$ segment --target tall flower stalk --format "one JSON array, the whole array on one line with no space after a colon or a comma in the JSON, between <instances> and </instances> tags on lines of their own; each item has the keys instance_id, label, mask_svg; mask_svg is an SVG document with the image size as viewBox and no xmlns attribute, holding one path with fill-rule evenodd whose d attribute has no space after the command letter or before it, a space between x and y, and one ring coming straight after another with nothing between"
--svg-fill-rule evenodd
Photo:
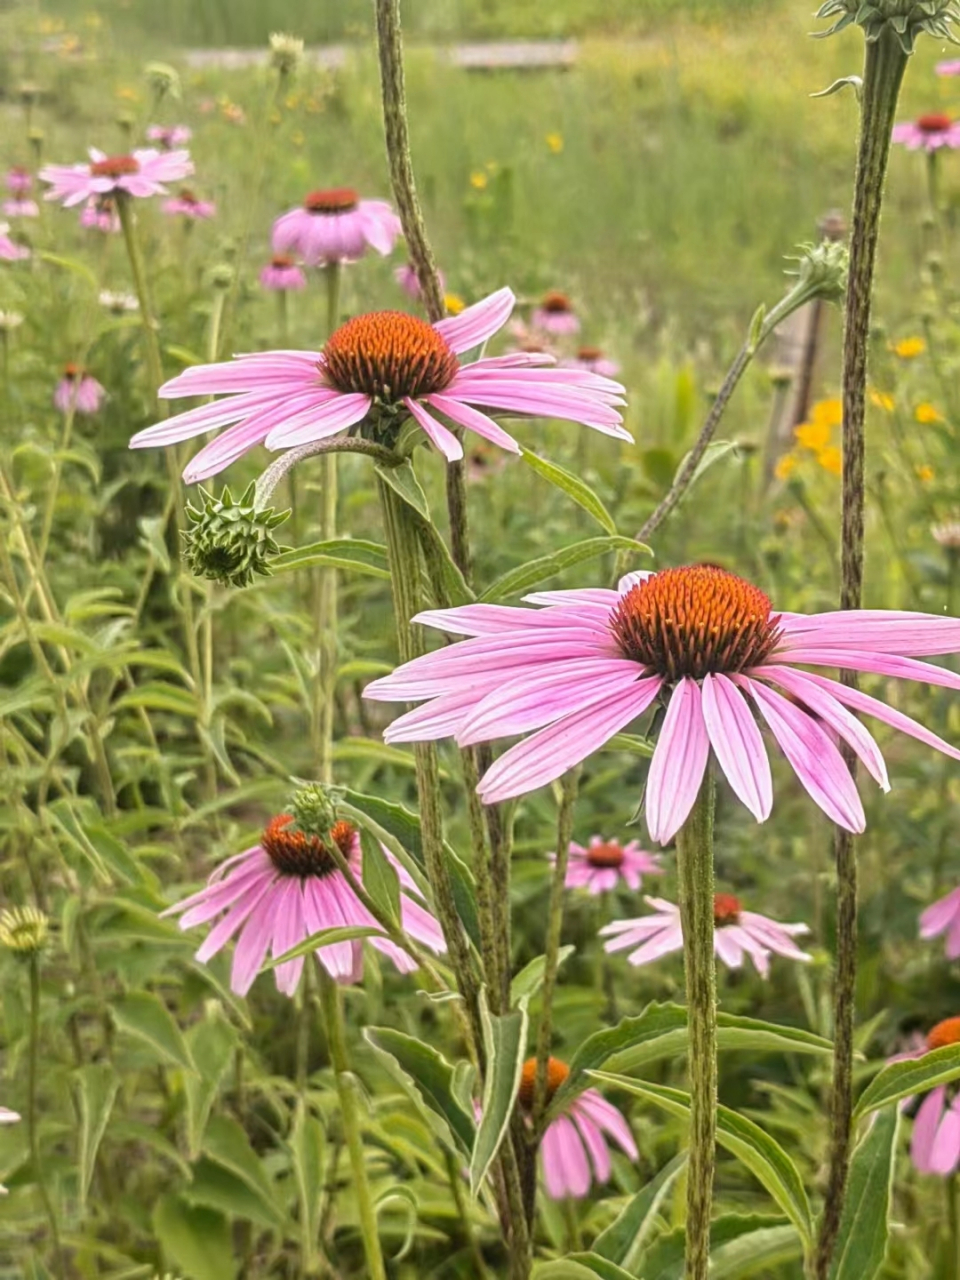
<instances>
[{"instance_id":1,"label":"tall flower stalk","mask_svg":"<svg viewBox=\"0 0 960 1280\"><path fill-rule=\"evenodd\" d=\"M321 782L330 783L333 779L332 762L334 727L337 656L337 631L338 591L336 570L329 567L319 569L315 586L316 596L316 631L319 648L313 726L317 775ZM328 542L336 537L338 518L338 460L335 453L325 453L320 459L321 516L320 527L321 542ZM327 337L333 333L338 324L341 269L340 262L331 261L324 268L327 297Z\"/></svg>"}]
</instances>

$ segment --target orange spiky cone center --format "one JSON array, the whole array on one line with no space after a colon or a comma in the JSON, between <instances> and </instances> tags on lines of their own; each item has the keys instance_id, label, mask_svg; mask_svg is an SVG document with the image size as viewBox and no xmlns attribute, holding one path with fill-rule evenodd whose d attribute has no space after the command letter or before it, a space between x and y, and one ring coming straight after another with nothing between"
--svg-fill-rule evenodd
<instances>
[{"instance_id":1,"label":"orange spiky cone center","mask_svg":"<svg viewBox=\"0 0 960 1280\"><path fill-rule=\"evenodd\" d=\"M90 170L92 176L99 177L118 178L135 174L140 171L140 165L134 156L128 154L108 156L101 160L91 163Z\"/></svg>"},{"instance_id":2,"label":"orange spiky cone center","mask_svg":"<svg viewBox=\"0 0 960 1280\"><path fill-rule=\"evenodd\" d=\"M534 1100L537 1062L534 1056L524 1062L518 1095L521 1105L528 1110L532 1108ZM551 1056L547 1061L546 1099L548 1103L570 1074L567 1064Z\"/></svg>"},{"instance_id":3,"label":"orange spiky cone center","mask_svg":"<svg viewBox=\"0 0 960 1280\"><path fill-rule=\"evenodd\" d=\"M324 346L322 368L325 381L340 392L369 395L386 403L396 403L407 397L416 398L446 390L460 369L457 357L440 333L423 319L401 312L382 311L356 316L334 332Z\"/></svg>"},{"instance_id":4,"label":"orange spiky cone center","mask_svg":"<svg viewBox=\"0 0 960 1280\"><path fill-rule=\"evenodd\" d=\"M622 866L625 859L625 852L620 844L614 841L610 841L591 845L587 848L587 861L591 866L601 869L616 869Z\"/></svg>"},{"instance_id":5,"label":"orange spiky cone center","mask_svg":"<svg viewBox=\"0 0 960 1280\"><path fill-rule=\"evenodd\" d=\"M718 927L738 923L741 911L741 902L736 896L724 893L715 893L714 898L714 926Z\"/></svg>"},{"instance_id":6,"label":"orange spiky cone center","mask_svg":"<svg viewBox=\"0 0 960 1280\"><path fill-rule=\"evenodd\" d=\"M280 814L272 819L261 836L261 846L270 858L274 866L281 875L303 879L310 877L324 877L337 869L337 864L327 843L317 835L307 834L295 826L292 814ZM348 822L338 821L330 830L330 838L344 857L349 859L356 831Z\"/></svg>"},{"instance_id":7,"label":"orange spiky cone center","mask_svg":"<svg viewBox=\"0 0 960 1280\"><path fill-rule=\"evenodd\" d=\"M951 117L943 113L928 113L919 117L916 123L918 128L925 133L935 133L947 131L952 125Z\"/></svg>"},{"instance_id":8,"label":"orange spiky cone center","mask_svg":"<svg viewBox=\"0 0 960 1280\"><path fill-rule=\"evenodd\" d=\"M358 207L359 199L357 192L353 189L346 187L316 190L309 193L304 200L304 208L310 212L317 214L334 215L352 212Z\"/></svg>"},{"instance_id":9,"label":"orange spiky cone center","mask_svg":"<svg viewBox=\"0 0 960 1280\"><path fill-rule=\"evenodd\" d=\"M937 1023L928 1033L926 1039L927 1050L933 1050L955 1044L960 1043L960 1016L954 1016Z\"/></svg>"}]
</instances>

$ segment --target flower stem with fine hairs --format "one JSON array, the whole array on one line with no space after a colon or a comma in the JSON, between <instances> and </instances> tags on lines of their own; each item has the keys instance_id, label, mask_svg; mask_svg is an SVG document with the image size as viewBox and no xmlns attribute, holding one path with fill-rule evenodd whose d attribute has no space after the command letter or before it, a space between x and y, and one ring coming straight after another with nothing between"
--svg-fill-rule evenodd
<instances>
[{"instance_id":1,"label":"flower stem with fine hairs","mask_svg":"<svg viewBox=\"0 0 960 1280\"><path fill-rule=\"evenodd\" d=\"M337 617L338 597L336 569L319 568L315 583L315 627L319 652L314 698L313 730L315 763L319 780L328 784L333 781L332 754L333 743L337 654ZM337 456L333 453L324 453L320 459L321 510L320 532L321 541L330 541L336 537L338 506L338 487ZM331 262L324 269L327 291L327 335L333 334L338 322L341 267L339 262Z\"/></svg>"},{"instance_id":2,"label":"flower stem with fine hairs","mask_svg":"<svg viewBox=\"0 0 960 1280\"><path fill-rule=\"evenodd\" d=\"M688 1070L690 1081L691 1111L687 1198L685 1274L688 1280L706 1280L709 1266L711 1204L715 1162L717 1087L716 966L714 948L714 894L713 843L714 781L707 773L691 813L677 835L676 846L689 1033Z\"/></svg>"},{"instance_id":3,"label":"flower stem with fine hairs","mask_svg":"<svg viewBox=\"0 0 960 1280\"><path fill-rule=\"evenodd\" d=\"M350 1163L369 1280L386 1280L386 1272L379 1237L376 1213L367 1176L365 1156L360 1124L357 1081L350 1069L347 1055L340 987L320 965L320 993L329 1052L334 1071L341 1111L341 1119Z\"/></svg>"},{"instance_id":4,"label":"flower stem with fine hairs","mask_svg":"<svg viewBox=\"0 0 960 1280\"><path fill-rule=\"evenodd\" d=\"M139 306L144 339L144 346L152 408L155 413L159 409L158 392L163 380L160 345L148 287L145 265L136 229L136 217L130 197L122 191L116 191L116 207L121 226Z\"/></svg>"},{"instance_id":5,"label":"flower stem with fine hairs","mask_svg":"<svg viewBox=\"0 0 960 1280\"><path fill-rule=\"evenodd\" d=\"M897 103L908 56L890 22L866 46L861 105L861 117L852 221L843 354L843 449L841 547L841 610L857 609L861 607L864 551L864 517L865 395L871 304L884 181ZM821 1280L828 1276L846 1190L851 1140L853 1047L857 935L857 864L852 834L837 827L834 841L837 882L837 946L834 998L834 1062L831 1102L829 1171L816 1254L816 1275ZM856 683L854 674L843 671L840 678L850 686ZM843 754L852 772L856 769L852 753L846 748Z\"/></svg>"},{"instance_id":6,"label":"flower stem with fine hairs","mask_svg":"<svg viewBox=\"0 0 960 1280\"><path fill-rule=\"evenodd\" d=\"M39 1046L40 985L39 955L33 952L29 960L30 1010L30 1031L28 1072L27 1126L33 1172L50 1228L52 1241L57 1261L57 1270L62 1280L66 1280L67 1272L59 1231L56 1213L45 1182L39 1144L37 1105Z\"/></svg>"}]
</instances>

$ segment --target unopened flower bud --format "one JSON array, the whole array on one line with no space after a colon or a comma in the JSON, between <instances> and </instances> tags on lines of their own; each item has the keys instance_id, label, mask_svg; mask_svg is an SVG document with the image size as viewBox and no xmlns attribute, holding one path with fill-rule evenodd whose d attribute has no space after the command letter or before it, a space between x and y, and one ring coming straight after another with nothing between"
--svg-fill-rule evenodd
<instances>
[{"instance_id":1,"label":"unopened flower bud","mask_svg":"<svg viewBox=\"0 0 960 1280\"><path fill-rule=\"evenodd\" d=\"M209 279L214 288L221 289L226 289L230 288L234 280L234 270L230 264L226 263L217 263L210 270Z\"/></svg>"},{"instance_id":2,"label":"unopened flower bud","mask_svg":"<svg viewBox=\"0 0 960 1280\"><path fill-rule=\"evenodd\" d=\"M862 26L868 43L878 40L885 28L894 32L905 54L911 54L917 37L922 31L940 39L951 39L951 24L960 20L960 10L956 0L825 0L817 14L818 19L835 18L834 25L820 35L831 35L854 23Z\"/></svg>"},{"instance_id":3,"label":"unopened flower bud","mask_svg":"<svg viewBox=\"0 0 960 1280\"><path fill-rule=\"evenodd\" d=\"M186 514L191 526L183 532L185 558L194 575L237 587L247 587L256 575L271 576L270 561L281 552L272 531L290 515L289 511L278 512L273 508L258 510L254 504L255 486L252 482L241 497L235 501L227 487L218 498L201 488L202 507L186 506Z\"/></svg>"},{"instance_id":4,"label":"unopened flower bud","mask_svg":"<svg viewBox=\"0 0 960 1280\"><path fill-rule=\"evenodd\" d=\"M158 100L168 97L179 100L181 96L181 84L179 75L175 68L165 63L156 61L145 64L144 75L151 89Z\"/></svg>"},{"instance_id":5,"label":"unopened flower bud","mask_svg":"<svg viewBox=\"0 0 960 1280\"><path fill-rule=\"evenodd\" d=\"M281 78L288 78L295 73L302 60L304 51L304 41L300 38L288 34L276 32L271 34L269 38L270 56L270 64L278 73Z\"/></svg>"},{"instance_id":6,"label":"unopened flower bud","mask_svg":"<svg viewBox=\"0 0 960 1280\"><path fill-rule=\"evenodd\" d=\"M315 836L327 842L331 830L338 820L337 803L337 789L319 783L313 783L302 786L294 795L290 807L296 826L308 836Z\"/></svg>"},{"instance_id":7,"label":"unopened flower bud","mask_svg":"<svg viewBox=\"0 0 960 1280\"><path fill-rule=\"evenodd\" d=\"M839 301L845 293L849 261L849 255L845 246L837 240L826 239L817 244L799 245L800 253L794 260L798 263L796 271L786 273L797 277L797 289L802 291L810 298L820 298L827 301Z\"/></svg>"},{"instance_id":8,"label":"unopened flower bud","mask_svg":"<svg viewBox=\"0 0 960 1280\"><path fill-rule=\"evenodd\" d=\"M19 958L27 959L41 953L46 943L49 932L49 924L47 916L34 906L24 906L3 910L0 914L0 943L11 951Z\"/></svg>"}]
</instances>

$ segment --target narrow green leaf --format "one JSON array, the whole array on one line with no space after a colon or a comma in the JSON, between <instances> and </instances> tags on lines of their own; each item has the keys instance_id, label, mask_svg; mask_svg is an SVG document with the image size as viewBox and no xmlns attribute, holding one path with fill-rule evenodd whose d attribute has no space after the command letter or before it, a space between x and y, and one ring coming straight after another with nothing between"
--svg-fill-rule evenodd
<instances>
[{"instance_id":1,"label":"narrow green leaf","mask_svg":"<svg viewBox=\"0 0 960 1280\"><path fill-rule=\"evenodd\" d=\"M215 1210L230 1218L244 1219L268 1228L277 1228L283 1220L275 1207L271 1207L242 1180L225 1167L203 1156L192 1168L192 1177L181 1192L183 1199L192 1206L200 1206Z\"/></svg>"},{"instance_id":2,"label":"narrow green leaf","mask_svg":"<svg viewBox=\"0 0 960 1280\"><path fill-rule=\"evenodd\" d=\"M686 1012L680 1005L649 1003L637 1016L625 1018L613 1028L606 1028L589 1036L577 1050L570 1063L569 1075L552 1100L550 1111L553 1115L559 1114L570 1099L587 1087L586 1072L600 1068L615 1054L629 1048L636 1048L662 1037L665 1033L681 1029L686 1033Z\"/></svg>"},{"instance_id":3,"label":"narrow green leaf","mask_svg":"<svg viewBox=\"0 0 960 1280\"><path fill-rule=\"evenodd\" d=\"M476 596L465 580L461 571L454 561L443 538L431 520L418 521L418 531L427 571L438 607L456 607L473 602Z\"/></svg>"},{"instance_id":4,"label":"narrow green leaf","mask_svg":"<svg viewBox=\"0 0 960 1280\"><path fill-rule=\"evenodd\" d=\"M210 1118L202 1144L202 1151L210 1159L224 1168L246 1185L259 1200L267 1213L273 1216L278 1225L283 1224L283 1216L276 1203L272 1186L259 1157L254 1150L243 1128L233 1119L225 1115L215 1115Z\"/></svg>"},{"instance_id":5,"label":"narrow green leaf","mask_svg":"<svg viewBox=\"0 0 960 1280\"><path fill-rule=\"evenodd\" d=\"M187 1145L191 1161L198 1158L211 1109L221 1083L229 1068L237 1045L237 1037L232 1027L221 1016L211 1016L197 1023L187 1031L188 1048L197 1072L186 1077L184 1082L187 1105Z\"/></svg>"},{"instance_id":6,"label":"narrow green leaf","mask_svg":"<svg viewBox=\"0 0 960 1280\"><path fill-rule=\"evenodd\" d=\"M645 739L638 736L624 733L620 733L613 736L602 749L609 751L625 751L643 758L651 758L654 751L654 744Z\"/></svg>"},{"instance_id":7,"label":"narrow green leaf","mask_svg":"<svg viewBox=\"0 0 960 1280\"><path fill-rule=\"evenodd\" d=\"M300 1097L290 1138L290 1148L298 1195L301 1246L304 1272L310 1275L316 1268L318 1235L324 1186L325 1136L323 1127L317 1119L308 1113L304 1101Z\"/></svg>"},{"instance_id":8,"label":"narrow green leaf","mask_svg":"<svg viewBox=\"0 0 960 1280\"><path fill-rule=\"evenodd\" d=\"M119 1078L110 1063L89 1063L78 1069L75 1075L75 1081L80 1121L78 1161L80 1206L82 1215L86 1210L86 1203L97 1153L107 1125L119 1087Z\"/></svg>"},{"instance_id":9,"label":"narrow green leaf","mask_svg":"<svg viewBox=\"0 0 960 1280\"><path fill-rule=\"evenodd\" d=\"M631 1271L635 1270L646 1242L656 1224L661 1205L687 1164L687 1152L681 1152L672 1160L628 1202L615 1221L596 1238L593 1247L595 1253L616 1263Z\"/></svg>"},{"instance_id":10,"label":"narrow green leaf","mask_svg":"<svg viewBox=\"0 0 960 1280\"><path fill-rule=\"evenodd\" d=\"M717 1106L717 1141L750 1170L794 1224L806 1244L812 1239L812 1220L809 1204L802 1180L795 1166L781 1146L758 1125L726 1107ZM684 1119L689 1116L690 1104L689 1096L685 1091L639 1082L628 1077L601 1072L590 1072L591 1077L612 1087L617 1087L654 1103L670 1113Z\"/></svg>"},{"instance_id":11,"label":"narrow green leaf","mask_svg":"<svg viewBox=\"0 0 960 1280\"><path fill-rule=\"evenodd\" d=\"M556 464L548 461L535 454L525 451L522 455L523 461L551 484L560 489L599 523L609 535L613 535L617 532L615 522L599 498L585 482Z\"/></svg>"},{"instance_id":12,"label":"narrow green leaf","mask_svg":"<svg viewBox=\"0 0 960 1280\"><path fill-rule=\"evenodd\" d=\"M386 548L379 544L361 539L339 538L317 542L285 551L271 561L270 568L274 574L294 571L314 567L329 567L353 571L382 579L389 579Z\"/></svg>"},{"instance_id":13,"label":"narrow green leaf","mask_svg":"<svg viewBox=\"0 0 960 1280\"><path fill-rule=\"evenodd\" d=\"M406 503L426 521L430 522L431 518L427 500L409 458L395 466L389 466L379 463L374 463L374 469L379 478L397 493L401 498Z\"/></svg>"},{"instance_id":14,"label":"narrow green leaf","mask_svg":"<svg viewBox=\"0 0 960 1280\"><path fill-rule=\"evenodd\" d=\"M402 1183L398 1183L379 1194L376 1199L374 1207L378 1217L383 1210L398 1202L404 1207L405 1233L399 1249L392 1256L392 1261L402 1261L410 1251L416 1239L420 1208L416 1195L410 1186Z\"/></svg>"},{"instance_id":15,"label":"narrow green leaf","mask_svg":"<svg viewBox=\"0 0 960 1280\"><path fill-rule=\"evenodd\" d=\"M874 1117L870 1127L853 1154L838 1236L830 1269L830 1280L872 1280L883 1264L888 1238L888 1224L900 1114L899 1107L890 1107Z\"/></svg>"},{"instance_id":16,"label":"narrow green leaf","mask_svg":"<svg viewBox=\"0 0 960 1280\"><path fill-rule=\"evenodd\" d=\"M862 1093L855 1107L854 1121L872 1111L899 1101L904 1098L933 1088L960 1078L960 1044L952 1044L925 1053L922 1057L888 1064L881 1069Z\"/></svg>"},{"instance_id":17,"label":"narrow green leaf","mask_svg":"<svg viewBox=\"0 0 960 1280\"><path fill-rule=\"evenodd\" d=\"M792 1233L796 1250L801 1249L799 1237L793 1227L785 1223L782 1217L753 1214L726 1214L712 1219L710 1226L711 1260L711 1280L713 1276L713 1268L717 1260L724 1266L728 1248L734 1253L737 1240L753 1238L762 1248L770 1233L786 1229ZM646 1250L643 1257L642 1274L644 1280L685 1280L685 1232L682 1226L657 1236ZM765 1280L771 1275L768 1269L763 1274ZM727 1275L726 1280L739 1273L735 1271Z\"/></svg>"},{"instance_id":18,"label":"narrow green leaf","mask_svg":"<svg viewBox=\"0 0 960 1280\"><path fill-rule=\"evenodd\" d=\"M638 554L650 552L650 548L630 538L615 535L588 539L526 563L504 574L493 582L479 597L481 602L495 602L523 592L546 581L565 570L580 563L597 558L612 551L627 551Z\"/></svg>"},{"instance_id":19,"label":"narrow green leaf","mask_svg":"<svg viewBox=\"0 0 960 1280\"><path fill-rule=\"evenodd\" d=\"M528 1018L525 999L519 1008L499 1016L491 1014L484 993L480 1001L480 1014L486 1058L486 1070L482 1102L482 1116L477 1132L470 1163L470 1179L471 1193L476 1199L506 1133L520 1087L528 1030Z\"/></svg>"},{"instance_id":20,"label":"narrow green leaf","mask_svg":"<svg viewBox=\"0 0 960 1280\"><path fill-rule=\"evenodd\" d=\"M194 1071L194 1065L182 1033L165 1005L154 994L142 992L129 994L110 1005L111 1016L121 1032L134 1037L150 1046L162 1061L190 1071Z\"/></svg>"},{"instance_id":21,"label":"narrow green leaf","mask_svg":"<svg viewBox=\"0 0 960 1280\"><path fill-rule=\"evenodd\" d=\"M533 996L541 988L544 977L546 956L540 955L529 962L512 980L510 992L511 1007L517 1005L521 999ZM558 969L570 955L577 951L573 944L561 947L558 951L557 958Z\"/></svg>"},{"instance_id":22,"label":"narrow green leaf","mask_svg":"<svg viewBox=\"0 0 960 1280\"><path fill-rule=\"evenodd\" d=\"M736 454L739 447L737 441L712 441L707 447L696 467L687 489L684 494L684 498L688 497L691 490L707 470L724 457L731 453ZM689 457L689 452L681 461L677 469L674 481L678 478Z\"/></svg>"},{"instance_id":23,"label":"narrow green leaf","mask_svg":"<svg viewBox=\"0 0 960 1280\"><path fill-rule=\"evenodd\" d=\"M190 691L165 682L155 681L141 684L122 695L114 704L115 709L134 708L144 708L155 711L165 712L194 719L198 713L198 701L196 695Z\"/></svg>"},{"instance_id":24,"label":"narrow green leaf","mask_svg":"<svg viewBox=\"0 0 960 1280\"><path fill-rule=\"evenodd\" d=\"M387 914L393 923L400 924L400 890L397 872L387 859L379 842L364 826L360 831L362 854L362 873L363 885L376 905Z\"/></svg>"},{"instance_id":25,"label":"narrow green leaf","mask_svg":"<svg viewBox=\"0 0 960 1280\"><path fill-rule=\"evenodd\" d=\"M261 967L263 971L269 971L300 956L310 955L321 947L371 937L385 937L383 930L377 926L343 926L324 929L310 935L288 951L275 958L265 958Z\"/></svg>"},{"instance_id":26,"label":"narrow green leaf","mask_svg":"<svg viewBox=\"0 0 960 1280\"><path fill-rule=\"evenodd\" d=\"M236 1272L230 1229L226 1218L221 1214L206 1208L190 1206L177 1196L169 1194L159 1200L153 1212L154 1233L164 1255L165 1263L196 1280L234 1280Z\"/></svg>"},{"instance_id":27,"label":"narrow green leaf","mask_svg":"<svg viewBox=\"0 0 960 1280\"><path fill-rule=\"evenodd\" d=\"M804 1252L801 1239L794 1225L786 1225L762 1228L747 1233L718 1247L710 1255L710 1280L745 1280L753 1276L769 1277L778 1266L801 1258Z\"/></svg>"},{"instance_id":28,"label":"narrow green leaf","mask_svg":"<svg viewBox=\"0 0 960 1280\"><path fill-rule=\"evenodd\" d=\"M341 739L333 745L333 759L339 762L353 760L369 761L410 771L415 770L415 759L411 751L390 745L377 740L360 737L348 736Z\"/></svg>"},{"instance_id":29,"label":"narrow green leaf","mask_svg":"<svg viewBox=\"0 0 960 1280\"><path fill-rule=\"evenodd\" d=\"M388 1071L413 1100L435 1134L451 1149L460 1154L469 1156L473 1150L475 1138L475 1123L455 1098L453 1087L455 1069L437 1050L408 1035L390 1028L364 1028L363 1035Z\"/></svg>"},{"instance_id":30,"label":"narrow green leaf","mask_svg":"<svg viewBox=\"0 0 960 1280\"><path fill-rule=\"evenodd\" d=\"M594 1252L578 1252L561 1259L540 1265L534 1269L533 1280L635 1280L630 1273L608 1259Z\"/></svg>"}]
</instances>

